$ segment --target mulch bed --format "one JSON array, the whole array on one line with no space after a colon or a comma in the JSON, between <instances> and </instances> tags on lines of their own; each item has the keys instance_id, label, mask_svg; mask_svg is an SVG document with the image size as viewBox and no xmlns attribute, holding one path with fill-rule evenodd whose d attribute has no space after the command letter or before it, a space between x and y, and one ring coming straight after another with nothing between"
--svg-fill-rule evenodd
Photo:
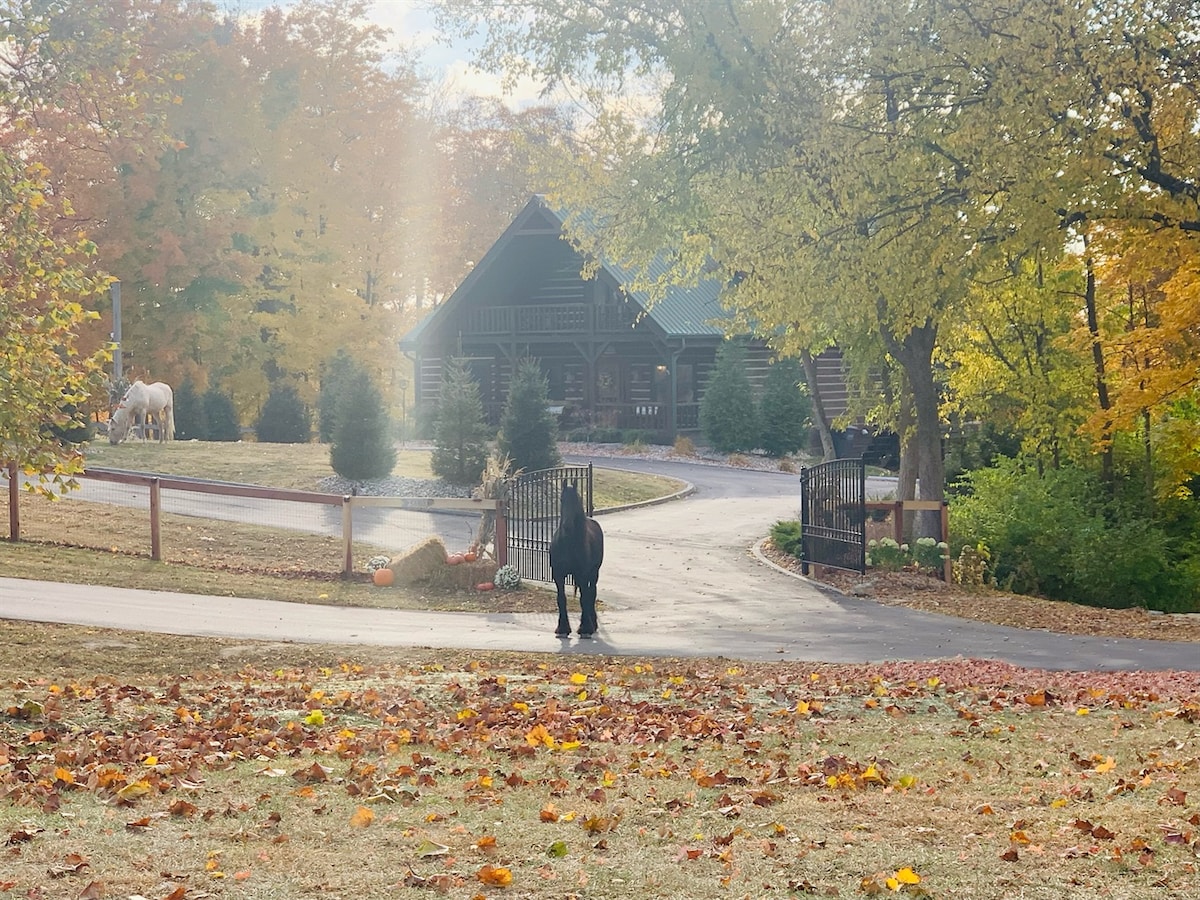
<instances>
[{"instance_id":1,"label":"mulch bed","mask_svg":"<svg viewBox=\"0 0 1200 900\"><path fill-rule=\"evenodd\" d=\"M1200 614L1159 614L1136 608L1115 610L1013 594L986 587L968 587L947 583L935 577L913 572L886 572L870 570L865 578L855 573L823 568L819 574L809 575L812 580L846 594L870 599L885 605L899 606L1007 626L1079 635L1200 642ZM800 574L800 561L781 552L768 540L763 546L763 555L778 567Z\"/></svg>"}]
</instances>

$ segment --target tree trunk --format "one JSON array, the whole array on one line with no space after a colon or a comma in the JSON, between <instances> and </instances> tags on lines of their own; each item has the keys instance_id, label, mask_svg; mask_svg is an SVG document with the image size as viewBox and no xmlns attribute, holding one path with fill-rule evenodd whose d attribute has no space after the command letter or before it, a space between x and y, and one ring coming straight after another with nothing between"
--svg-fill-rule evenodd
<instances>
[{"instance_id":1,"label":"tree trunk","mask_svg":"<svg viewBox=\"0 0 1200 900\"><path fill-rule=\"evenodd\" d=\"M831 426L825 410L817 375L816 363L810 352L806 350L801 352L801 360L812 401L812 417L820 438L824 462L836 459L836 449L834 444Z\"/></svg>"},{"instance_id":2,"label":"tree trunk","mask_svg":"<svg viewBox=\"0 0 1200 900\"><path fill-rule=\"evenodd\" d=\"M945 480L938 390L933 371L932 358L937 335L937 325L927 322L920 327L913 329L900 340L883 329L883 335L893 356L902 368L916 421L916 428L910 444L915 451L920 500L945 500ZM941 524L940 511L927 511L916 516L913 529L914 537L930 536L940 540Z\"/></svg>"},{"instance_id":3,"label":"tree trunk","mask_svg":"<svg viewBox=\"0 0 1200 900\"><path fill-rule=\"evenodd\" d=\"M1093 363L1098 405L1104 414L1104 421L1101 439L1102 443L1101 472L1102 480L1111 493L1113 487L1113 469L1114 453L1112 443L1112 433L1111 404L1108 391L1103 350L1098 322L1095 269L1089 252L1085 257L1086 273L1085 303L1088 327L1091 340ZM1085 234L1084 243L1085 249L1089 246Z\"/></svg>"}]
</instances>

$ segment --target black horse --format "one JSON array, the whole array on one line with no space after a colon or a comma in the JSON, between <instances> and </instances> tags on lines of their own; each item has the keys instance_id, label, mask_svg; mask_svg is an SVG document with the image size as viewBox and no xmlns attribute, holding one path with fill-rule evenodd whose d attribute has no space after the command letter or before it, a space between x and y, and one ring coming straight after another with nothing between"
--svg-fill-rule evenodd
<instances>
[{"instance_id":1,"label":"black horse","mask_svg":"<svg viewBox=\"0 0 1200 900\"><path fill-rule=\"evenodd\" d=\"M568 576L572 578L580 597L581 615L579 635L589 639L597 629L596 609L597 581L603 558L603 531L594 519L587 517L576 487L564 480L560 497L560 520L552 538L550 550L551 573L556 586L559 618L555 634L560 637L568 637L571 630L566 603L565 580Z\"/></svg>"}]
</instances>

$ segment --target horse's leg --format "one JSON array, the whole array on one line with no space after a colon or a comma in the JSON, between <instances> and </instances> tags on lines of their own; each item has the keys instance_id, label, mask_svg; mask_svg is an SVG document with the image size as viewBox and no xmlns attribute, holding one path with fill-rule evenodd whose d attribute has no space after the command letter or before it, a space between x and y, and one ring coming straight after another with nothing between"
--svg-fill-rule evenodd
<instances>
[{"instance_id":1,"label":"horse's leg","mask_svg":"<svg viewBox=\"0 0 1200 900\"><path fill-rule=\"evenodd\" d=\"M565 576L555 574L554 579L556 587L557 603L559 617L555 633L559 637L569 637L571 630L567 609L567 601L565 591Z\"/></svg>"},{"instance_id":2,"label":"horse's leg","mask_svg":"<svg viewBox=\"0 0 1200 900\"><path fill-rule=\"evenodd\" d=\"M581 619L579 631L580 636L584 638L591 638L597 629L596 605L598 573L591 573L580 590Z\"/></svg>"}]
</instances>

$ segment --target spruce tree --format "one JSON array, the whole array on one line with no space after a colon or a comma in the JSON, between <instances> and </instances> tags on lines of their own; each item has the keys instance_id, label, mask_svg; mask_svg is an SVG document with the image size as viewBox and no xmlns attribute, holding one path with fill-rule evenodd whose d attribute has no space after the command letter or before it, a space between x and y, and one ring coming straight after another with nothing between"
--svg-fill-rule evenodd
<instances>
[{"instance_id":1,"label":"spruce tree","mask_svg":"<svg viewBox=\"0 0 1200 900\"><path fill-rule=\"evenodd\" d=\"M256 435L259 442L270 443L307 443L311 438L311 413L307 405L303 403L294 387L290 385L277 385L272 388L255 425Z\"/></svg>"},{"instance_id":2,"label":"spruce tree","mask_svg":"<svg viewBox=\"0 0 1200 900\"><path fill-rule=\"evenodd\" d=\"M700 405L700 425L705 436L714 449L724 453L753 450L759 443L758 418L752 387L745 368L746 357L743 343L736 341L727 341L718 349L715 366L706 386Z\"/></svg>"},{"instance_id":3,"label":"spruce tree","mask_svg":"<svg viewBox=\"0 0 1200 900\"><path fill-rule=\"evenodd\" d=\"M203 403L191 378L186 378L174 393L173 404L173 414L177 440L208 440L208 426Z\"/></svg>"},{"instance_id":4,"label":"spruce tree","mask_svg":"<svg viewBox=\"0 0 1200 900\"><path fill-rule=\"evenodd\" d=\"M803 448L807 442L811 409L802 367L796 358L786 357L776 361L768 371L760 404L760 435L759 446L772 457L781 457Z\"/></svg>"},{"instance_id":5,"label":"spruce tree","mask_svg":"<svg viewBox=\"0 0 1200 900\"><path fill-rule=\"evenodd\" d=\"M321 379L318 400L318 439L325 444L332 441L341 381L351 374L356 366L346 350L340 349L329 361Z\"/></svg>"},{"instance_id":6,"label":"spruce tree","mask_svg":"<svg viewBox=\"0 0 1200 900\"><path fill-rule=\"evenodd\" d=\"M528 472L554 467L562 463L557 446L557 423L549 408L548 383L536 360L527 358L518 361L510 384L508 396L501 417L498 445L501 455L510 457L514 470Z\"/></svg>"},{"instance_id":7,"label":"spruce tree","mask_svg":"<svg viewBox=\"0 0 1200 900\"><path fill-rule=\"evenodd\" d=\"M478 385L471 376L462 360L452 357L447 363L441 390L434 430L434 448L431 464L434 474L454 484L473 486L478 483L488 456L487 442L492 437L483 417L483 408Z\"/></svg>"},{"instance_id":8,"label":"spruce tree","mask_svg":"<svg viewBox=\"0 0 1200 900\"><path fill-rule=\"evenodd\" d=\"M207 426L207 439L213 441L235 442L241 439L240 425L236 409L231 397L214 387L210 387L202 397L202 405Z\"/></svg>"},{"instance_id":9,"label":"spruce tree","mask_svg":"<svg viewBox=\"0 0 1200 900\"><path fill-rule=\"evenodd\" d=\"M381 392L366 371L355 366L341 381L332 437L330 456L332 467L339 476L354 481L374 480L390 475L395 466L397 454L392 436L390 419L385 409Z\"/></svg>"}]
</instances>

